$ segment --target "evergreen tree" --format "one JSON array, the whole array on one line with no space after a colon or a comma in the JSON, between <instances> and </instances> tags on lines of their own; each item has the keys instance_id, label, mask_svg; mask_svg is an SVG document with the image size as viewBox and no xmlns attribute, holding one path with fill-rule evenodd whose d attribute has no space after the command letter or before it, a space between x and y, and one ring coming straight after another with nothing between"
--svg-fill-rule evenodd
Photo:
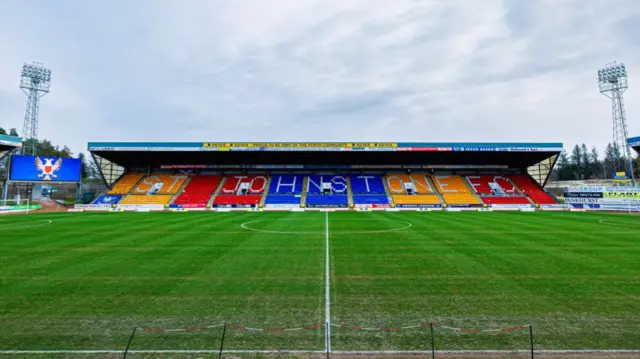
<instances>
[{"instance_id":1,"label":"evergreen tree","mask_svg":"<svg viewBox=\"0 0 640 359\"><path fill-rule=\"evenodd\" d=\"M7 133L4 128L0 127L0 135L7 135Z\"/></svg>"}]
</instances>

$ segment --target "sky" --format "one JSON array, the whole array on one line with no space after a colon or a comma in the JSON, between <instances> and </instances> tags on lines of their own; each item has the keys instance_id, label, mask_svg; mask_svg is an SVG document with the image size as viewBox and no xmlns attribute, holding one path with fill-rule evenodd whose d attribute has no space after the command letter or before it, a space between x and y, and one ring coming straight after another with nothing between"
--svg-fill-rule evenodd
<instances>
[{"instance_id":1,"label":"sky","mask_svg":"<svg viewBox=\"0 0 640 359\"><path fill-rule=\"evenodd\" d=\"M26 97L19 88L22 63L37 61L52 69L51 92L41 99L39 137L70 147L74 152L85 151L89 141L253 141L526 142L562 142L567 149L582 142L602 148L612 139L611 101L598 92L596 71L611 61L625 62L629 75L629 90L624 94L630 136L640 135L640 54L640 0L359 0L337 1L303 0L252 1L246 0L151 0L69 1L25 0L0 2L0 127L22 129Z\"/></svg>"}]
</instances>

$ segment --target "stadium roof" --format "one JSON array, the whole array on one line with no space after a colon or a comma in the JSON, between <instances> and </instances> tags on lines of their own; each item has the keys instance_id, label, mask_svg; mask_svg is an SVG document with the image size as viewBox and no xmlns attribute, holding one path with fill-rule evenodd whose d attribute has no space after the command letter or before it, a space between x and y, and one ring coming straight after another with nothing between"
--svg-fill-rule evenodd
<instances>
[{"instance_id":1,"label":"stadium roof","mask_svg":"<svg viewBox=\"0 0 640 359\"><path fill-rule=\"evenodd\" d=\"M640 154L640 135L639 137L635 137L631 138L628 139L628 143L634 150Z\"/></svg>"},{"instance_id":2,"label":"stadium roof","mask_svg":"<svg viewBox=\"0 0 640 359\"><path fill-rule=\"evenodd\" d=\"M439 142L435 143L359 142L333 142L329 143L315 142L168 142L90 142L87 147L98 163L106 183L110 185L126 170L150 168L182 169L191 168L228 168L260 170L270 170L278 168L299 169L348 169L381 168L464 168L527 169L540 183L544 183L563 147L562 143L461 143ZM533 167L537 168L533 174Z\"/></svg>"},{"instance_id":3,"label":"stadium roof","mask_svg":"<svg viewBox=\"0 0 640 359\"><path fill-rule=\"evenodd\" d=\"M0 135L0 161L10 152L14 149L22 146L22 139L18 137L4 135Z\"/></svg>"}]
</instances>

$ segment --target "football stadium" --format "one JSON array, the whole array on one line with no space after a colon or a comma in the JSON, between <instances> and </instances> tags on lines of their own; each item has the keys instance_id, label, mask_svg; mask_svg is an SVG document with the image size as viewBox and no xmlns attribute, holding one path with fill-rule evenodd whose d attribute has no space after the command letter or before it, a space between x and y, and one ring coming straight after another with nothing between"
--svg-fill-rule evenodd
<instances>
[{"instance_id":1,"label":"football stadium","mask_svg":"<svg viewBox=\"0 0 640 359\"><path fill-rule=\"evenodd\" d=\"M0 357L57 358L254 358L258 357L407 358L636 358L640 355L639 252L638 187L566 188L565 204L543 188L563 146L559 143L152 143L88 142L88 147L107 189L88 204L77 204L72 208L44 212L38 203L2 207L5 212L22 214L0 216L2 235ZM73 160L15 155L10 157L10 182L80 182L79 165ZM21 139L2 137L0 150L7 154L20 145Z\"/></svg>"}]
</instances>

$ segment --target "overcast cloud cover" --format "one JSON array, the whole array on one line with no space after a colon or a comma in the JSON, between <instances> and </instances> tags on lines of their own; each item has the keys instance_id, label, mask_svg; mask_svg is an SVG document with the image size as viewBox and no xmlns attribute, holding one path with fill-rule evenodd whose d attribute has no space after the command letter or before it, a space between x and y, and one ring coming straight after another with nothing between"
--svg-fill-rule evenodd
<instances>
[{"instance_id":1,"label":"overcast cloud cover","mask_svg":"<svg viewBox=\"0 0 640 359\"><path fill-rule=\"evenodd\" d=\"M293 0L253 1L245 0L11 1L0 1L0 127L22 129L26 98L19 89L19 73L23 62L40 61L53 70L52 91L42 100L40 135L60 144L67 144L76 152L85 150L87 141L507 141L563 142L567 148L580 141L603 148L612 136L610 102L597 91L596 69L613 60L624 61L628 67L630 88L625 97L630 135L640 135L640 1L636 0Z\"/></svg>"}]
</instances>

